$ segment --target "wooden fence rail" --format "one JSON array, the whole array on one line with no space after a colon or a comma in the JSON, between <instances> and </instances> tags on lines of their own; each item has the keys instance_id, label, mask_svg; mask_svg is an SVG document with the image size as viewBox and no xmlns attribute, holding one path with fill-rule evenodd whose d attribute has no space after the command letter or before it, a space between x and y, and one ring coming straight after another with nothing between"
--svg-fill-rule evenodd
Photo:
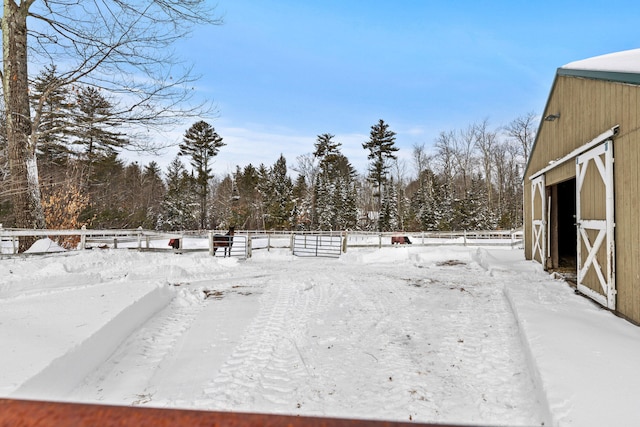
<instances>
[{"instance_id":1,"label":"wooden fence rail","mask_svg":"<svg viewBox=\"0 0 640 427\"><path fill-rule=\"evenodd\" d=\"M392 246L393 237L407 237L401 241L415 245L426 246L457 245L468 246L504 246L517 247L523 244L523 230L500 230L437 232L390 232L386 233L359 231L286 231L242 230L235 233L230 256L251 257L252 250L284 248L294 251L294 236L325 236L330 239L334 237L342 239L342 252L346 251L348 247L377 247ZM38 238L68 236L78 236L80 241L76 249L88 249L96 245L115 249L124 247L142 250L175 250L168 245L169 239L180 239L179 251L208 251L212 255L219 256L226 251L214 251L213 238L214 234L225 234L227 230L203 230L172 232L155 231L142 229L96 230L83 228L78 230L22 229L4 228L0 227L0 253L18 253L18 239L25 236ZM185 239L204 242L193 247L186 247L184 243Z\"/></svg>"}]
</instances>

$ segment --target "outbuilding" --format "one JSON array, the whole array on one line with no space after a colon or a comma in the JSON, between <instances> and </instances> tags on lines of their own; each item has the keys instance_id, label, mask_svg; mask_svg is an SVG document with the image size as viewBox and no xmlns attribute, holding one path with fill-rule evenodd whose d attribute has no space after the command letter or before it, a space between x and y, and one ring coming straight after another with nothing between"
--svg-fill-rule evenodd
<instances>
[{"instance_id":1,"label":"outbuilding","mask_svg":"<svg viewBox=\"0 0 640 427\"><path fill-rule=\"evenodd\" d=\"M631 321L640 324L640 198L638 194L640 179L640 48L573 62L558 68L524 174L524 210L525 256L543 264L546 269L558 269L575 273L577 290Z\"/></svg>"}]
</instances>

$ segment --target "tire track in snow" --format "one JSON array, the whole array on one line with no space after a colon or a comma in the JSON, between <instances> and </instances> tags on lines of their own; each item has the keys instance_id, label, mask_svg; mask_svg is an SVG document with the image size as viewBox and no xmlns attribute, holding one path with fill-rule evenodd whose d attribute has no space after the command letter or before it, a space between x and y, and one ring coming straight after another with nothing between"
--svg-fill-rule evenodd
<instances>
[{"instance_id":1,"label":"tire track in snow","mask_svg":"<svg viewBox=\"0 0 640 427\"><path fill-rule=\"evenodd\" d=\"M436 333L428 338L432 343L434 357L430 357L431 370L428 380L439 393L431 397L438 402L437 410L431 420L441 422L455 422L461 420L457 414L468 413L467 420L479 421L498 418L504 423L517 425L539 423L541 411L540 403L534 401L535 389L520 342L516 324L503 292L502 285L498 285L474 264L455 268L443 266L429 270L429 275L436 285L429 287L453 294L450 298L437 300L446 302L443 307L431 306L427 318L429 323L437 324Z\"/></svg>"},{"instance_id":2,"label":"tire track in snow","mask_svg":"<svg viewBox=\"0 0 640 427\"><path fill-rule=\"evenodd\" d=\"M204 391L202 400L198 401L198 407L221 410L273 411L274 407L284 412L292 413L298 410L308 398L314 383L320 381L308 359L307 352L307 325L316 312L331 303L332 297L326 288L314 285L313 273L305 273L293 280L290 276L278 275L269 281L261 298L259 313L247 330L241 342Z\"/></svg>"},{"instance_id":3,"label":"tire track in snow","mask_svg":"<svg viewBox=\"0 0 640 427\"><path fill-rule=\"evenodd\" d=\"M352 385L336 395L334 404L341 412L334 415L352 415L385 419L408 419L418 413L433 413L433 405L429 400L414 398L420 386L422 373L416 369L418 356L414 343L419 335L411 320L413 302L411 293L406 294L405 283L401 279L390 277L388 270L376 272L369 272L352 279L348 286L350 311L344 314L348 320L342 333L346 338L344 343L347 347L346 353L352 355L343 363L330 368L343 378L339 383ZM359 396L357 414L343 402L352 402L353 394ZM350 332L349 325L360 325ZM379 277L386 277L382 282Z\"/></svg>"}]
</instances>

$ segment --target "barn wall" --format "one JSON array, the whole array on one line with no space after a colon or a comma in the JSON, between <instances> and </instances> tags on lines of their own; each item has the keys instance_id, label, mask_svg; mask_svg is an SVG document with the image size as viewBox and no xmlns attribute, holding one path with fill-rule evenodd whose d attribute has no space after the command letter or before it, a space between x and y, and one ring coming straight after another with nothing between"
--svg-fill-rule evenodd
<instances>
[{"instance_id":1,"label":"barn wall","mask_svg":"<svg viewBox=\"0 0 640 427\"><path fill-rule=\"evenodd\" d=\"M536 143L527 168L524 181L525 242L525 256L531 260L531 236L530 175L547 166L551 160L559 159L617 124L621 126L613 144L615 162L614 167L616 234L616 264L617 312L635 322L640 323L640 199L637 195L640 184L640 87L636 85L565 76L557 76L546 110L543 115L560 113L560 118L552 122L543 122L539 129ZM546 174L547 186L575 177L575 161L569 161ZM597 199L588 195L599 191L595 183L594 188L586 190L585 197L591 212L595 214L600 208Z\"/></svg>"}]
</instances>

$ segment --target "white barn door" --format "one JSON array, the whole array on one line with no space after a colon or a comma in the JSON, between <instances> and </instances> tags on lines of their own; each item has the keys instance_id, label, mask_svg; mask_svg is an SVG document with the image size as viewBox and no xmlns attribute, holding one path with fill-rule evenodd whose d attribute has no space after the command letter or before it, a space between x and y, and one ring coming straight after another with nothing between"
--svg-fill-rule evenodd
<instances>
[{"instance_id":1,"label":"white barn door","mask_svg":"<svg viewBox=\"0 0 640 427\"><path fill-rule=\"evenodd\" d=\"M615 272L614 207L613 142L609 140L602 144L576 157L576 207L577 239L577 285L579 291L613 310L616 306Z\"/></svg>"},{"instance_id":2,"label":"white barn door","mask_svg":"<svg viewBox=\"0 0 640 427\"><path fill-rule=\"evenodd\" d=\"M547 217L546 196L545 175L542 174L531 181L531 185L532 231L532 259L537 260L544 266L546 264L547 250L547 240L546 231Z\"/></svg>"}]
</instances>

